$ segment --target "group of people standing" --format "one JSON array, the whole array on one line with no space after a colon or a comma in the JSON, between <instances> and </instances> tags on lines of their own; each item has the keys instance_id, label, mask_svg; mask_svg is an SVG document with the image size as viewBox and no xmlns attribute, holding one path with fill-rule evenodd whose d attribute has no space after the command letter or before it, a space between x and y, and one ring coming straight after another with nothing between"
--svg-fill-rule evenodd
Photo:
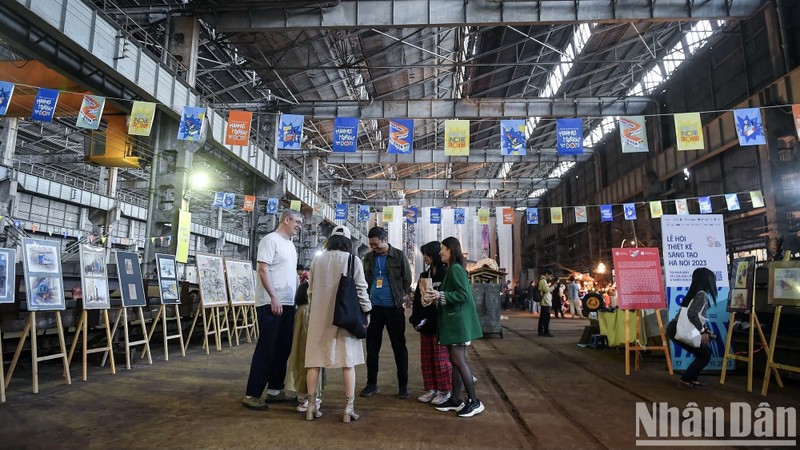
<instances>
[{"instance_id":1,"label":"group of people standing","mask_svg":"<svg viewBox=\"0 0 800 450\"><path fill-rule=\"evenodd\" d=\"M345 393L344 422L360 419L354 408L355 386L355 366L366 362L361 341L349 332L332 324L333 313L340 276L351 268L361 308L368 318L366 345L367 382L360 395L366 398L378 393L379 356L385 327L392 346L397 372L398 387L397 398L408 399L408 354L405 338L405 301L412 282L410 266L404 252L389 245L386 229L373 227L368 234L370 249L362 263L353 253L350 231L346 226L336 226L325 244L325 250L312 260L307 284L298 290L297 253L291 238L301 230L302 214L289 208L280 215L278 227L259 242L258 254L256 311L260 334L252 359L243 405L253 410L268 410L268 402L292 400L284 391L287 379L297 390L298 411L306 413L307 421L321 416L320 369L342 368ZM466 346L482 335L459 241L451 236L443 241L426 243L421 249L427 269L419 277L426 279L425 288L415 290L410 322L420 334L424 394L417 399L432 404L440 411L456 411L461 418L483 413L484 407L475 393L475 378L466 359ZM461 401L462 387L467 391L467 402ZM261 398L266 388L266 399Z\"/></svg>"}]
</instances>

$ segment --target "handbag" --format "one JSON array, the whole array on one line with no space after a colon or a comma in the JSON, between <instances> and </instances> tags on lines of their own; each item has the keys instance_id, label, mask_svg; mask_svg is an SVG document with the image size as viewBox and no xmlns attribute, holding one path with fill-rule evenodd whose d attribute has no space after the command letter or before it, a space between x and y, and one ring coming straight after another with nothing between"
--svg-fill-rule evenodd
<instances>
[{"instance_id":1,"label":"handbag","mask_svg":"<svg viewBox=\"0 0 800 450\"><path fill-rule=\"evenodd\" d=\"M701 345L701 333L690 320L688 316L689 308L695 300L694 297L687 306L682 306L679 311L677 318L675 339L694 348L699 348Z\"/></svg>"},{"instance_id":2,"label":"handbag","mask_svg":"<svg viewBox=\"0 0 800 450\"><path fill-rule=\"evenodd\" d=\"M348 262L348 266L347 273L340 276L339 284L337 290L332 324L346 330L359 339L364 339L367 335L367 318L365 313L361 309L357 289L353 277L355 256L350 255Z\"/></svg>"}]
</instances>

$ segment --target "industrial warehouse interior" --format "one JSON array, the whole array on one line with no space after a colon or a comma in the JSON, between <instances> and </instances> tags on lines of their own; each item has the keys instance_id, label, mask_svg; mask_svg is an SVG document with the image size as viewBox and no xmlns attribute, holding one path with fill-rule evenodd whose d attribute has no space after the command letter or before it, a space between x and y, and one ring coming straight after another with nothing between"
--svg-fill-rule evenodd
<instances>
[{"instance_id":1,"label":"industrial warehouse interior","mask_svg":"<svg viewBox=\"0 0 800 450\"><path fill-rule=\"evenodd\" d=\"M11 0L0 3L0 415L7 448L625 448L659 446L796 447L800 382L800 2L783 0ZM320 290L328 247L349 238L371 307L394 309L401 322L383 324L374 308L366 339L346 338L366 356L355 364L355 395L336 366L321 371L318 407L308 394L303 358L323 348L313 342L315 301L337 297L335 285ZM263 347L277 340L273 318L292 314L291 345L272 367L290 367L278 395L272 377L262 399L249 388ZM276 314L276 261L263 244L283 232L290 243L292 295ZM701 268L711 273L694 345L681 340ZM478 320L481 336L444 342L453 302ZM449 269L443 284L418 283L436 271L423 246L433 241ZM431 385L430 346L442 351L451 388ZM465 405L481 404L479 411L439 410L433 396L461 392ZM463 265L468 288L455 294L449 280ZM431 313L440 326L426 336L417 311ZM294 290L309 285L308 307L295 306ZM708 357L698 380L691 363ZM292 362L299 358L301 376L293 379ZM393 278L402 266L404 287Z\"/></svg>"}]
</instances>

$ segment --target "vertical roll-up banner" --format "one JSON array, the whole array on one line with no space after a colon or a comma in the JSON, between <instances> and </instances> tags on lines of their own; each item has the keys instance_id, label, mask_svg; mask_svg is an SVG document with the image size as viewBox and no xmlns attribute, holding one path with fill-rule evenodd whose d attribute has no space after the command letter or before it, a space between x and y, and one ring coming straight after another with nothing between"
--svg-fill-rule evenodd
<instances>
[{"instance_id":1,"label":"vertical roll-up banner","mask_svg":"<svg viewBox=\"0 0 800 450\"><path fill-rule=\"evenodd\" d=\"M718 289L716 301L710 300L706 316L708 320L707 325L719 339L711 342L712 358L707 370L721 371L728 328L729 316L727 309L729 284L723 215L717 214L705 214L701 215L665 215L661 217L663 255L666 280L669 319L676 317L690 285L693 271L703 266L714 272ZM685 371L693 357L672 342L671 346L673 365L676 371ZM728 370L734 369L734 360L728 360Z\"/></svg>"}]
</instances>

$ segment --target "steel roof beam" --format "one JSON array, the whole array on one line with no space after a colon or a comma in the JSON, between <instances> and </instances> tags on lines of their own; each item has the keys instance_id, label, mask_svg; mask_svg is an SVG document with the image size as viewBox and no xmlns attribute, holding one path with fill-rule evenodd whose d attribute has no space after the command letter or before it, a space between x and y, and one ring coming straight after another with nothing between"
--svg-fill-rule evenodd
<instances>
[{"instance_id":1,"label":"steel roof beam","mask_svg":"<svg viewBox=\"0 0 800 450\"><path fill-rule=\"evenodd\" d=\"M343 0L336 6L325 8L287 8L277 15L274 9L254 8L248 11L216 11L212 14L202 14L201 17L213 27L222 32L253 31L276 29L307 28L379 28L458 27L508 25L516 26L553 24L573 22L623 22L636 20L651 21L695 21L709 19L745 18L755 12L765 2L757 0L689 2L685 0L633 1L620 2L526 1L506 2L494 1L434 0L383 0L363 1Z\"/></svg>"},{"instance_id":2,"label":"steel roof beam","mask_svg":"<svg viewBox=\"0 0 800 450\"><path fill-rule=\"evenodd\" d=\"M296 105L285 105L283 111L315 118L356 117L364 120L375 119L405 118L422 119L481 119L522 118L536 116L609 116L642 114L653 101L647 97L591 97L585 98L552 99L548 98L514 99L490 98L466 99L432 99L375 101L363 104L357 101L323 101L301 102Z\"/></svg>"},{"instance_id":3,"label":"steel roof beam","mask_svg":"<svg viewBox=\"0 0 800 450\"><path fill-rule=\"evenodd\" d=\"M406 164L459 163L477 164L510 162L521 163L546 163L567 160L572 160L573 156L567 157L558 155L555 148L548 148L529 150L527 156L504 156L500 154L500 149L472 149L470 156L446 156L443 150L416 150L411 154L404 155L383 153L372 151L361 151L354 153L329 153L325 159L327 164L339 165L344 164ZM587 159L592 153L588 152L581 155L576 159Z\"/></svg>"},{"instance_id":4,"label":"steel roof beam","mask_svg":"<svg viewBox=\"0 0 800 450\"><path fill-rule=\"evenodd\" d=\"M487 190L491 189L506 190L532 190L543 178L507 179L482 179L478 178L466 179L418 178L405 178L398 180L362 179L343 183L353 191L395 191L400 190L409 191L438 191L449 190L453 191L464 190Z\"/></svg>"}]
</instances>

